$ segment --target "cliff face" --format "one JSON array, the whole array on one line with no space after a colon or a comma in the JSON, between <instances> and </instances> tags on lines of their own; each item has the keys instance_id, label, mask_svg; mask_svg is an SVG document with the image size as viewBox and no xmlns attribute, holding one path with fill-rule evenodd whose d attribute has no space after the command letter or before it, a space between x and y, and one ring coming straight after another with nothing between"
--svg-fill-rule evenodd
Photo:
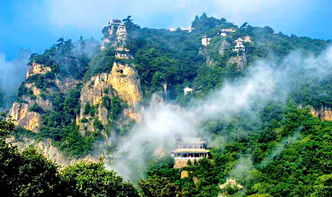
<instances>
[{"instance_id":1,"label":"cliff face","mask_svg":"<svg viewBox=\"0 0 332 197\"><path fill-rule=\"evenodd\" d=\"M313 109L315 108L310 108L310 113L315 116L324 121L332 121L332 109L328 108L323 108L325 107L321 108L320 110Z\"/></svg>"},{"instance_id":2,"label":"cliff face","mask_svg":"<svg viewBox=\"0 0 332 197\"><path fill-rule=\"evenodd\" d=\"M18 101L14 102L9 112L9 117L13 122L16 125L34 132L38 132L41 122L41 111L48 111L53 109L53 105L52 102L47 95L51 95L55 93L64 93L71 87L78 82L70 78L63 78L59 79L56 75L53 79L47 79L47 83L54 84L54 86L50 86L46 88L40 89L36 84L36 82L31 82L30 78L36 75L44 76L53 70L48 66L42 65L43 64L32 63L32 65L28 68L26 76L27 77L26 81L22 84L21 88L25 90L19 98Z\"/></svg>"},{"instance_id":3,"label":"cliff face","mask_svg":"<svg viewBox=\"0 0 332 197\"><path fill-rule=\"evenodd\" d=\"M41 118L40 114L32 110L31 107L35 105L40 107L43 110L48 110L52 108L52 104L49 100L45 99L41 96L41 90L36 87L35 83L25 83L24 88L31 94L30 96L26 95L22 95L19 102L14 102L9 112L9 117L14 123L16 125L32 131L34 132L38 132L40 126ZM35 63L33 63L28 69L26 76L27 79L37 74L42 75L52 71L50 67Z\"/></svg>"},{"instance_id":4,"label":"cliff face","mask_svg":"<svg viewBox=\"0 0 332 197\"><path fill-rule=\"evenodd\" d=\"M32 76L38 74L46 74L46 73L51 71L51 68L47 66L45 66L41 64L36 63L32 63L32 64L29 68L27 72L26 77L27 79Z\"/></svg>"},{"instance_id":5,"label":"cliff face","mask_svg":"<svg viewBox=\"0 0 332 197\"><path fill-rule=\"evenodd\" d=\"M247 64L246 56L245 53L241 53L243 54L233 57L231 57L228 62L229 65L233 65L232 64L237 66L240 70L244 68Z\"/></svg>"},{"instance_id":6,"label":"cliff face","mask_svg":"<svg viewBox=\"0 0 332 197\"><path fill-rule=\"evenodd\" d=\"M136 105L142 100L142 94L140 88L140 84L139 80L137 76L137 72L130 66L126 64L114 63L112 69L110 73L102 73L98 75L93 77L86 83L82 89L81 94L80 101L81 105L80 114L76 123L80 125L80 130L84 132L89 131L95 131L96 129L94 123L96 119L101 122L103 126L107 126L107 124L111 121L110 118L111 108L110 110L104 105L103 100L109 98L111 99L115 96L119 96L122 100L128 104L128 107L123 111L124 115L128 116L131 120L136 120L137 116L135 109ZM87 105L95 109L94 115L95 117L87 112Z\"/></svg>"},{"instance_id":7,"label":"cliff face","mask_svg":"<svg viewBox=\"0 0 332 197\"><path fill-rule=\"evenodd\" d=\"M31 105L24 103L20 103L17 102L13 103L12 107L9 112L9 116L12 121L17 125L26 129L30 130L34 132L38 132L40 125L40 114L37 114L39 113L29 111L29 106Z\"/></svg>"},{"instance_id":8,"label":"cliff face","mask_svg":"<svg viewBox=\"0 0 332 197\"><path fill-rule=\"evenodd\" d=\"M18 126L37 133L43 125L43 134L52 139L45 139L41 141L37 141L22 134L23 138L19 132L19 141L15 142L21 150L27 145L31 144L40 149L41 153L55 162L65 166L77 160L65 155L56 147L52 145L52 140L56 140L61 143L66 143L72 139L65 127L75 121L82 136L78 136L82 143L87 142L82 147L91 150L91 144L85 139L96 140L100 133L107 139L109 132L119 130L129 123L138 120L138 116L136 108L142 97L139 78L137 72L131 64L114 62L111 70L92 77L87 81L81 80L90 68L87 61L91 61L83 57L74 57L72 51L67 51L72 47L69 41L58 41L59 43L52 49L50 53L35 56L32 60L34 61L27 70L26 79L22 84L19 91L19 98L12 106L9 113L9 118ZM104 39L99 49L103 50L110 46L116 48L125 48L125 44L127 39L127 31L125 25L119 20L112 20L104 32ZM130 58L120 58L115 55L115 59L121 59L121 62L125 62L129 59L133 58L127 49L125 51ZM64 114L54 113L54 110L63 110ZM44 62L51 65L38 64L34 62ZM74 126L72 131L76 131L75 135L79 135ZM96 132L100 132L95 135L86 132ZM76 150L76 144L69 148ZM80 47L85 47L84 42L81 43ZM77 71L83 73L73 73ZM80 89L74 90L75 87Z\"/></svg>"},{"instance_id":9,"label":"cliff face","mask_svg":"<svg viewBox=\"0 0 332 197\"><path fill-rule=\"evenodd\" d=\"M81 161L88 161L95 162L99 159L91 155L88 155L82 158L78 159L68 156L64 154L56 147L52 145L52 141L50 139L46 139L41 141L39 141L32 139L26 137L22 139L17 139L13 136L9 138L5 141L12 143L12 145L17 146L20 151L22 151L32 145L38 150L39 150L41 154L62 167L65 167L78 162Z\"/></svg>"},{"instance_id":10,"label":"cliff face","mask_svg":"<svg viewBox=\"0 0 332 197\"><path fill-rule=\"evenodd\" d=\"M140 88L140 84L138 76L136 70L130 66L126 64L126 65L118 63L114 63L112 68L111 75L108 79L109 79L109 82L123 100L129 104L129 105L134 107L142 98L142 94Z\"/></svg>"},{"instance_id":11,"label":"cliff face","mask_svg":"<svg viewBox=\"0 0 332 197\"><path fill-rule=\"evenodd\" d=\"M225 40L223 40L220 46L218 51L219 53L219 55L224 55L225 52L227 48L228 48L232 45L230 43Z\"/></svg>"}]
</instances>

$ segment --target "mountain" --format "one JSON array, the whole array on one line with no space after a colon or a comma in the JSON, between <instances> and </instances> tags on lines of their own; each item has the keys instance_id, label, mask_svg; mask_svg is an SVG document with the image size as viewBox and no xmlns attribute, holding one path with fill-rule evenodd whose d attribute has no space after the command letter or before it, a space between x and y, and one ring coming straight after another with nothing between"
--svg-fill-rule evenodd
<instances>
[{"instance_id":1,"label":"mountain","mask_svg":"<svg viewBox=\"0 0 332 197\"><path fill-rule=\"evenodd\" d=\"M28 145L33 144L38 147L44 156L65 167L82 160L96 162L112 155L131 134L131 130L142 122L144 111L152 104L148 101L158 98L161 103L176 103L183 108L190 107L196 99L208 99L209 95L231 83L236 84L252 74L260 61L271 61L276 74L283 73L283 79L276 82L276 89L272 94L275 99L270 100L262 107L259 100L253 104L251 111L256 111L257 119L250 113L239 111L226 121L217 119L204 121L200 126L202 130L201 136L209 138L211 142L211 159L204 159L183 169L188 172L188 177L180 178L181 169L173 169L173 160L166 155L158 159L150 158L146 168L146 178L139 181L139 185L143 193L148 196L239 196L243 195L260 196L324 196L332 189L327 185L331 180L331 161L330 154L332 123L332 74L327 71L315 76L312 68L307 69L304 65L317 64L323 68L330 68L331 61L323 55L331 42L275 32L271 27L253 27L246 23L239 27L223 19L218 19L204 15L195 18L190 28L162 29L141 28L128 17L122 20L115 19L102 29L103 38L101 43L91 39L76 41L60 39L50 48L43 53L31 55L26 76L19 89L17 99L10 108L8 117L17 127L9 140L22 149ZM133 172L136 181L140 178Z\"/></svg>"}]
</instances>

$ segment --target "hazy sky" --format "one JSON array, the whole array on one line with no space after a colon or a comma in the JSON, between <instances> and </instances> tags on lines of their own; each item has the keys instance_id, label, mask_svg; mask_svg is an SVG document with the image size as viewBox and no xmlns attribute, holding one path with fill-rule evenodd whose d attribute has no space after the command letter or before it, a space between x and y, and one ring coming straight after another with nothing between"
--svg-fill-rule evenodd
<instances>
[{"instance_id":1,"label":"hazy sky","mask_svg":"<svg viewBox=\"0 0 332 197\"><path fill-rule=\"evenodd\" d=\"M324 39L332 39L332 1L330 0L0 0L0 53L10 60L16 57L20 48L29 49L33 52L41 52L55 42L59 37L70 38L77 40L80 35L87 37L101 38L101 30L104 24L106 24L110 18L123 18L130 14L133 18L135 23L145 27L166 28L184 26L189 26L195 15L201 15L204 11L210 16L218 18L223 17L232 22L239 25L245 22L255 26L263 26L268 25L277 31L281 31L285 33Z\"/></svg>"}]
</instances>

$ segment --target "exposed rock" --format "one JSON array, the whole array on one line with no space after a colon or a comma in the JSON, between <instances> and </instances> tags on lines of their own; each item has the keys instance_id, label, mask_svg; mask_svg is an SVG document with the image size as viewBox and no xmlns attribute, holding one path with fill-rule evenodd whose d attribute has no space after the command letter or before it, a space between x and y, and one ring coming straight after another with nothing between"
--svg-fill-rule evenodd
<instances>
[{"instance_id":1,"label":"exposed rock","mask_svg":"<svg viewBox=\"0 0 332 197\"><path fill-rule=\"evenodd\" d=\"M38 132L39 130L40 125L41 121L41 116L40 114L36 112L30 111L30 108L34 105L36 105L45 111L47 110L51 110L53 106L52 105L51 101L44 99L41 95L41 91L40 89L36 87L34 83L27 83L26 82L25 87L31 90L33 95L35 98L33 99L29 96L24 95L21 97L19 102L14 102L12 105L11 109L9 110L8 117L12 120L14 124L18 126L34 132Z\"/></svg>"},{"instance_id":2,"label":"exposed rock","mask_svg":"<svg viewBox=\"0 0 332 197\"><path fill-rule=\"evenodd\" d=\"M80 82L71 78L58 79L60 78L56 77L54 81L56 85L60 92L64 93L65 92L69 89L72 88Z\"/></svg>"},{"instance_id":3,"label":"exposed rock","mask_svg":"<svg viewBox=\"0 0 332 197\"><path fill-rule=\"evenodd\" d=\"M38 132L40 125L40 114L39 114L35 112L31 112L29 111L29 107L30 105L26 103L22 103L14 102L11 109L10 108L9 115L8 113L10 119L12 120L14 124L24 128L30 130L34 132Z\"/></svg>"},{"instance_id":4,"label":"exposed rock","mask_svg":"<svg viewBox=\"0 0 332 197\"><path fill-rule=\"evenodd\" d=\"M225 189L229 186L233 188L234 187L240 189L244 188L243 187L243 186L237 183L235 179L227 179L226 183L219 185L220 189Z\"/></svg>"},{"instance_id":5,"label":"exposed rock","mask_svg":"<svg viewBox=\"0 0 332 197\"><path fill-rule=\"evenodd\" d=\"M41 97L41 93L42 91L38 88L36 87L34 83L26 83L25 86L29 89L31 89L34 96L36 97L35 100L31 100L31 99L25 96L23 98L25 102L26 102L31 106L35 103L43 109L44 111L52 109L52 103L48 100ZM51 92L53 92L53 90L51 89L48 90Z\"/></svg>"},{"instance_id":6,"label":"exposed rock","mask_svg":"<svg viewBox=\"0 0 332 197\"><path fill-rule=\"evenodd\" d=\"M332 110L331 108L327 108L323 107L319 110L317 110L312 107L310 109L310 113L315 116L324 121L332 121Z\"/></svg>"},{"instance_id":7,"label":"exposed rock","mask_svg":"<svg viewBox=\"0 0 332 197\"><path fill-rule=\"evenodd\" d=\"M17 146L20 151L22 151L28 147L32 145L39 150L42 155L54 162L62 167L65 167L73 164L78 162L79 161L86 161L97 162L98 160L99 159L91 155L88 155L83 158L78 159L68 156L64 155L58 148L52 145L52 140L48 139L45 139L41 141L25 137L25 138L19 140L12 136L12 137L8 138L7 141L12 143L12 145Z\"/></svg>"},{"instance_id":8,"label":"exposed rock","mask_svg":"<svg viewBox=\"0 0 332 197\"><path fill-rule=\"evenodd\" d=\"M26 87L29 89L31 89L33 93L34 94L32 95L39 96L41 92L41 90L36 87L35 87L34 83L26 83L25 86Z\"/></svg>"},{"instance_id":9,"label":"exposed rock","mask_svg":"<svg viewBox=\"0 0 332 197\"><path fill-rule=\"evenodd\" d=\"M102 101L103 97L107 97L112 98L116 94L118 96L130 106L122 112L128 117L133 120L137 121L139 118L135 112L135 108L138 103L142 98L142 94L140 88L140 83L137 77L137 73L133 67L126 65L118 63L114 63L112 69L110 73L102 73L98 75L91 78L90 81L85 84L81 91L80 104L81 102L80 116L76 121L80 126L80 131L95 131L93 123L93 118L89 115L85 113L85 109L88 103L91 106L98 107L95 113L99 120L105 127L109 121L109 111L102 105ZM85 118L86 120L82 124L81 120Z\"/></svg>"},{"instance_id":10,"label":"exposed rock","mask_svg":"<svg viewBox=\"0 0 332 197\"><path fill-rule=\"evenodd\" d=\"M128 65L124 65L119 63L114 63L112 69L111 73L111 77L109 79L112 86L117 92L120 97L131 106L135 106L142 99L142 95L140 85L139 79L138 79L136 70L132 67Z\"/></svg>"},{"instance_id":11,"label":"exposed rock","mask_svg":"<svg viewBox=\"0 0 332 197\"><path fill-rule=\"evenodd\" d=\"M215 64L215 63L211 57L206 49L202 48L200 48L199 53L200 55L204 56L206 60L206 64L209 66L211 66Z\"/></svg>"},{"instance_id":12,"label":"exposed rock","mask_svg":"<svg viewBox=\"0 0 332 197\"><path fill-rule=\"evenodd\" d=\"M228 47L230 47L230 43L229 43L225 40L223 40L220 47L218 52L219 52L220 55L224 55L225 52Z\"/></svg>"},{"instance_id":13,"label":"exposed rock","mask_svg":"<svg viewBox=\"0 0 332 197\"><path fill-rule=\"evenodd\" d=\"M136 122L140 122L141 120L141 116L132 108L125 108L123 112L125 116L129 117L130 119L135 121Z\"/></svg>"},{"instance_id":14,"label":"exposed rock","mask_svg":"<svg viewBox=\"0 0 332 197\"><path fill-rule=\"evenodd\" d=\"M47 99L47 95L53 94L56 91L51 87L46 90L42 90L37 87L34 82L27 83L27 81L24 85L32 94L31 96L25 95L21 96L18 102L13 103L8 115L10 116L14 124L20 127L30 130L38 133L41 121L41 116L38 112L29 111L31 107L35 105L39 107L44 111L53 110L53 105L51 101ZM34 75L38 74L42 75L51 72L51 68L42 64L32 63L27 72L26 77L28 78ZM61 79L61 80L56 77L54 81L57 87L56 88L59 92L63 93L67 91L68 89L74 87L72 86L78 83L78 82L74 80L69 78Z\"/></svg>"},{"instance_id":15,"label":"exposed rock","mask_svg":"<svg viewBox=\"0 0 332 197\"><path fill-rule=\"evenodd\" d=\"M111 73L103 73L99 75L92 77L88 83L82 88L80 102L84 103L88 102L93 105L98 105L101 103L103 96L112 96L111 92L107 92L106 90L114 89L119 96L126 102L130 105L134 106L142 99L142 95L140 89L140 83L135 70L130 66L117 63L114 63Z\"/></svg>"},{"instance_id":16,"label":"exposed rock","mask_svg":"<svg viewBox=\"0 0 332 197\"><path fill-rule=\"evenodd\" d=\"M100 50L105 50L107 45L112 41L108 38L104 38L102 41L100 48Z\"/></svg>"},{"instance_id":17,"label":"exposed rock","mask_svg":"<svg viewBox=\"0 0 332 197\"><path fill-rule=\"evenodd\" d=\"M243 186L238 183L237 183L235 179L228 179L227 178L226 183L219 185L219 188L224 192L220 192L218 195L218 197L225 197L229 195L227 192L227 188L229 188L229 187L236 191L238 191L244 188L243 187Z\"/></svg>"},{"instance_id":18,"label":"exposed rock","mask_svg":"<svg viewBox=\"0 0 332 197\"><path fill-rule=\"evenodd\" d=\"M240 54L242 55L235 56L230 58L228 62L228 65L235 65L233 64L237 65L237 66L241 71L247 64L246 57L245 53Z\"/></svg>"},{"instance_id":19,"label":"exposed rock","mask_svg":"<svg viewBox=\"0 0 332 197\"><path fill-rule=\"evenodd\" d=\"M44 74L51 71L51 67L45 66L41 64L36 63L32 63L32 64L29 68L26 75L26 78L28 78L34 75L39 74Z\"/></svg>"}]
</instances>

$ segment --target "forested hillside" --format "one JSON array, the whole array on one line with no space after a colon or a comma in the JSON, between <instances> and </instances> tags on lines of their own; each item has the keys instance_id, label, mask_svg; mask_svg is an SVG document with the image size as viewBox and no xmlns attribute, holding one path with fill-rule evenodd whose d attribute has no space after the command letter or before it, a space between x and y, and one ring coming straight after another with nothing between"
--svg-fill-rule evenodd
<instances>
[{"instance_id":1,"label":"forested hillside","mask_svg":"<svg viewBox=\"0 0 332 197\"><path fill-rule=\"evenodd\" d=\"M19 89L16 101L8 112L7 121L1 120L1 152L2 189L16 196L25 196L32 193L36 196L47 196L52 194L76 196L268 196L331 196L332 166L332 82L330 41L294 36L276 32L270 27L253 27L247 23L237 26L223 18L218 19L204 15L195 18L190 29L160 29L142 28L133 22L130 16L122 20L114 20L102 29L103 38L101 43L92 39L81 39L77 41L60 39L51 47L40 54L31 55L26 76ZM113 156L144 120L144 114L156 102L175 105L184 110L195 108L201 102L209 102L210 95L223 98L218 92L231 95L238 93L228 87L240 87L243 79L262 77L256 72L263 69L262 73L272 73L274 83L268 91L269 95L262 95L256 92L247 98L251 102L239 100L236 104L243 102L251 104L247 109L240 109L215 117L201 120L195 127L200 137L208 140L211 157L194 162L182 169L173 168L174 162L168 149L162 150L163 154L154 157L148 146L149 140L146 134L146 171L137 168L131 173L133 186L105 167L117 159ZM5 142L5 138L21 149L28 144L39 146L43 155L34 149L28 148L21 152ZM181 171L188 171L188 177L180 178ZM0 89L0 109L4 102ZM235 180L237 184L228 184L230 180ZM265 80L263 84L271 81ZM62 167L57 167L54 162Z\"/></svg>"}]
</instances>

